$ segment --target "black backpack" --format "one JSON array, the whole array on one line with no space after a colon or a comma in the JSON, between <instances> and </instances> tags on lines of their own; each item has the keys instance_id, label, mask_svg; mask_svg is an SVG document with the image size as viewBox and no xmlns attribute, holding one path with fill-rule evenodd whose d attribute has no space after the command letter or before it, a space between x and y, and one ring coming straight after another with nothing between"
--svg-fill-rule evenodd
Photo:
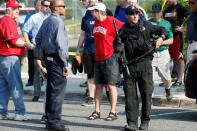
<instances>
[{"instance_id":1,"label":"black backpack","mask_svg":"<svg viewBox=\"0 0 197 131\"><path fill-rule=\"evenodd\" d=\"M128 63L132 63L137 61L148 56L152 56L150 57L153 58L153 55L155 47L154 41L151 41L150 35L148 31L146 29L148 25L149 24L145 21L140 21L137 27L133 27L128 23L125 24L120 32L120 34L122 41L124 44L125 53Z\"/></svg>"}]
</instances>

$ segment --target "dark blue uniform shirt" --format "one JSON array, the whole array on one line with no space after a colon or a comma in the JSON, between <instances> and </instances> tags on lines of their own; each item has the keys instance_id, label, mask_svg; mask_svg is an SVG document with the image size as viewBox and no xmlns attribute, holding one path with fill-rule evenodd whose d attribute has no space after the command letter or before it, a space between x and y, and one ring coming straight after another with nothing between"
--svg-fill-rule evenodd
<instances>
[{"instance_id":1,"label":"dark blue uniform shirt","mask_svg":"<svg viewBox=\"0 0 197 131\"><path fill-rule=\"evenodd\" d=\"M64 63L65 66L67 66L68 54L68 38L66 29L63 21L60 17L53 13L43 22L43 23L36 37L36 43L42 48L43 48L46 54L58 53L60 57Z\"/></svg>"}]
</instances>

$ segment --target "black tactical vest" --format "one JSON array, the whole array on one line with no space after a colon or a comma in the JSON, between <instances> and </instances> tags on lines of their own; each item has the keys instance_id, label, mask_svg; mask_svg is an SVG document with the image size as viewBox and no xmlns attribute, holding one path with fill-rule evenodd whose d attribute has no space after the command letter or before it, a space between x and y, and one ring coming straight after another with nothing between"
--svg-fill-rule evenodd
<instances>
[{"instance_id":1,"label":"black tactical vest","mask_svg":"<svg viewBox=\"0 0 197 131\"><path fill-rule=\"evenodd\" d=\"M151 59L153 58L153 52L155 47L153 41L151 41L150 36L150 35L147 29L147 25L146 21L144 21L140 20L137 25L132 25L128 23L125 24L120 32L120 34L123 44L124 42L125 55L128 62L140 57L140 56L144 56L141 58L139 59L147 58L147 57Z\"/></svg>"}]
</instances>

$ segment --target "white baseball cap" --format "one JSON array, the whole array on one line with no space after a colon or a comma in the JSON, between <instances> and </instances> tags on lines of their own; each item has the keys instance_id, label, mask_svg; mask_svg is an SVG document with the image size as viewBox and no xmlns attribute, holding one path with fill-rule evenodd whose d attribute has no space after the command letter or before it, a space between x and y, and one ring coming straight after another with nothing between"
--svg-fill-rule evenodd
<instances>
[{"instance_id":1,"label":"white baseball cap","mask_svg":"<svg viewBox=\"0 0 197 131\"><path fill-rule=\"evenodd\" d=\"M95 10L96 9L100 11L106 11L106 7L105 4L101 3L96 3L96 4L88 8L88 10Z\"/></svg>"},{"instance_id":2,"label":"white baseball cap","mask_svg":"<svg viewBox=\"0 0 197 131\"><path fill-rule=\"evenodd\" d=\"M138 0L128 0L128 2L131 2L138 3Z\"/></svg>"}]
</instances>

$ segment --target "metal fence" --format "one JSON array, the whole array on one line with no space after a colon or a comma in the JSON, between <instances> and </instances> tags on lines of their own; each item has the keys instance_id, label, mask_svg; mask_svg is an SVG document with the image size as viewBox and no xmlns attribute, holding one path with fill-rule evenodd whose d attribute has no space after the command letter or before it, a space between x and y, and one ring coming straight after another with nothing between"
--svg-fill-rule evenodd
<instances>
[{"instance_id":1,"label":"metal fence","mask_svg":"<svg viewBox=\"0 0 197 131\"><path fill-rule=\"evenodd\" d=\"M84 9L80 1L81 0L65 0L67 7L66 15L66 19L65 23L69 31L70 36L74 37L75 38L79 36L80 31L80 27L81 19L84 13ZM106 5L108 9L109 9L114 13L116 5L117 5L116 0L103 0L103 1ZM156 1L154 0L140 0L140 5L145 6L143 7L149 8L149 4L153 2L151 1ZM26 6L31 7L33 6L34 0L24 0Z\"/></svg>"}]
</instances>

